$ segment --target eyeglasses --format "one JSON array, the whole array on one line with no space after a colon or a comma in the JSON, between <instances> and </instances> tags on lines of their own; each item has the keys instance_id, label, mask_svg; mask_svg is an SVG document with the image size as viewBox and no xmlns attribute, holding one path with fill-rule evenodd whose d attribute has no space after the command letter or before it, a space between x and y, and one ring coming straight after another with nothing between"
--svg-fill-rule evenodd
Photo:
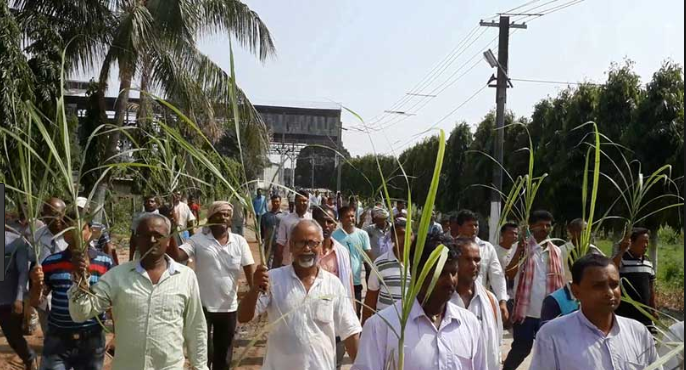
<instances>
[{"instance_id":1,"label":"eyeglasses","mask_svg":"<svg viewBox=\"0 0 686 370\"><path fill-rule=\"evenodd\" d=\"M305 246L307 246L311 249L314 249L321 245L322 242L317 240L306 240L302 241L293 241L293 245L298 249L304 249Z\"/></svg>"}]
</instances>

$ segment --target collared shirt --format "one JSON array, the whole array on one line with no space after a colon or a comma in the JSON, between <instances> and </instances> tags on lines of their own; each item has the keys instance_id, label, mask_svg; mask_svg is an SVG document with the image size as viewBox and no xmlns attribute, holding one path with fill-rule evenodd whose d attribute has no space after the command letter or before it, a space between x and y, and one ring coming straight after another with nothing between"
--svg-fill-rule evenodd
<instances>
[{"instance_id":1,"label":"collared shirt","mask_svg":"<svg viewBox=\"0 0 686 370\"><path fill-rule=\"evenodd\" d=\"M270 287L270 294L261 294L256 308L258 315L267 312L271 327L268 339L266 356L262 370L327 370L336 368L336 336L344 340L361 332L360 324L345 289L338 278L320 268L314 283L308 293L291 265L290 265L269 271Z\"/></svg>"},{"instance_id":2,"label":"collared shirt","mask_svg":"<svg viewBox=\"0 0 686 370\"><path fill-rule=\"evenodd\" d=\"M392 305L397 301L402 300L402 265L395 255L394 251L389 251L375 260L374 264L381 278L381 280L375 271L372 272L368 282L368 289L374 291L379 291L378 301L375 310L380 311ZM409 290L410 275L409 270L405 285Z\"/></svg>"},{"instance_id":3,"label":"collared shirt","mask_svg":"<svg viewBox=\"0 0 686 370\"><path fill-rule=\"evenodd\" d=\"M611 331L607 336L588 320L581 310L549 322L537 333L531 370L587 370L592 369L615 370L635 370L644 369L658 359L653 337L645 326L634 320L616 316Z\"/></svg>"},{"instance_id":4,"label":"collared shirt","mask_svg":"<svg viewBox=\"0 0 686 370\"><path fill-rule=\"evenodd\" d=\"M634 300L644 305L650 305L652 287L656 279L655 271L651 261L644 257L635 257L630 252L626 252L622 258L619 272L622 283L622 291ZM653 321L642 313L632 304L625 302L621 302L616 312L618 315L634 319L646 325L651 325Z\"/></svg>"},{"instance_id":5,"label":"collared shirt","mask_svg":"<svg viewBox=\"0 0 686 370\"><path fill-rule=\"evenodd\" d=\"M405 330L405 370L487 370L484 344L479 323L472 313L448 301L443 319L438 330L426 315L419 303L415 300ZM401 329L400 322L395 307L389 307L369 319L365 324L353 370L380 370L389 368L389 362L397 366L398 338L394 332L399 333Z\"/></svg>"},{"instance_id":6,"label":"collared shirt","mask_svg":"<svg viewBox=\"0 0 686 370\"><path fill-rule=\"evenodd\" d=\"M19 235L12 232L5 231L4 260L4 271L0 272L4 275L4 280L0 281L0 306L12 305L16 301L22 301L27 287L29 272L28 247L24 242Z\"/></svg>"},{"instance_id":7,"label":"collared shirt","mask_svg":"<svg viewBox=\"0 0 686 370\"><path fill-rule=\"evenodd\" d=\"M563 311L565 307L561 307L554 294L560 294L556 291L547 296L542 303L540 327L558 317L564 316ZM566 308L576 307L575 310L578 310L578 303L571 290L571 282L567 282L564 287L560 289L564 294L565 301L562 302L568 307Z\"/></svg>"},{"instance_id":8,"label":"collared shirt","mask_svg":"<svg viewBox=\"0 0 686 370\"><path fill-rule=\"evenodd\" d=\"M34 239L38 248L40 245L39 262L41 263L49 256L56 253L67 250L68 244L64 239L62 235L55 237L46 225L37 230ZM36 258L30 255L32 262Z\"/></svg>"},{"instance_id":9,"label":"collared shirt","mask_svg":"<svg viewBox=\"0 0 686 370\"><path fill-rule=\"evenodd\" d=\"M508 301L507 286L504 271L500 263L494 246L487 241L482 240L476 237L475 240L480 249L481 263L480 273L478 280L484 287L492 289L498 300L499 301Z\"/></svg>"},{"instance_id":10,"label":"collared shirt","mask_svg":"<svg viewBox=\"0 0 686 370\"><path fill-rule=\"evenodd\" d=\"M332 235L333 238L347 248L350 253L351 265L353 273L353 284L357 286L362 285L362 268L364 261L363 252L371 250L369 235L363 230L356 228L353 232L349 234L343 229L337 229Z\"/></svg>"},{"instance_id":11,"label":"collared shirt","mask_svg":"<svg viewBox=\"0 0 686 370\"><path fill-rule=\"evenodd\" d=\"M242 268L254 264L254 260L247 241L240 235L230 233L227 244L223 245L213 237L212 233L208 231L195 234L184 244L179 247L191 258L195 258L196 268L196 273L200 289L200 295L203 306L210 312L235 312L238 307L237 297L238 283Z\"/></svg>"},{"instance_id":12,"label":"collared shirt","mask_svg":"<svg viewBox=\"0 0 686 370\"><path fill-rule=\"evenodd\" d=\"M195 274L192 270L165 257L169 266L157 284L153 285L147 273L140 265L138 261L129 262L114 268L96 284L91 286L92 295L79 295L74 287L69 292L69 311L74 320L83 321L105 311L111 307L115 318L115 328L117 339L117 351L112 366L112 370L183 370L185 361L184 348L186 348L190 362L194 369L207 370L207 328L200 300L198 285Z\"/></svg>"},{"instance_id":13,"label":"collared shirt","mask_svg":"<svg viewBox=\"0 0 686 370\"><path fill-rule=\"evenodd\" d=\"M190 222L195 221L196 219L192 212L186 203L180 202L173 207L173 211L176 216L177 227L181 230L185 230Z\"/></svg>"},{"instance_id":14,"label":"collared shirt","mask_svg":"<svg viewBox=\"0 0 686 370\"><path fill-rule=\"evenodd\" d=\"M253 200L253 206L254 210L257 215L257 216L261 216L267 213L266 201L266 197L263 195L259 195L261 196L256 196Z\"/></svg>"},{"instance_id":15,"label":"collared shirt","mask_svg":"<svg viewBox=\"0 0 686 370\"><path fill-rule=\"evenodd\" d=\"M369 236L372 255L375 258L377 258L383 254L384 252L381 251L381 244L382 240L386 237L389 230L388 226L382 229L379 228L374 224L368 226L364 229Z\"/></svg>"},{"instance_id":16,"label":"collared shirt","mask_svg":"<svg viewBox=\"0 0 686 370\"><path fill-rule=\"evenodd\" d=\"M301 217L295 212L290 213L281 219L278 230L277 237L277 244L287 246L288 241L291 232L295 225L302 220L311 220L313 215L309 212L307 212ZM286 254L287 250L283 253Z\"/></svg>"},{"instance_id":17,"label":"collared shirt","mask_svg":"<svg viewBox=\"0 0 686 370\"><path fill-rule=\"evenodd\" d=\"M261 231L263 240L265 243L265 248L271 248L272 252L276 246L276 241L278 229L281 221L285 214L278 209L277 212L268 212L262 216L261 221Z\"/></svg>"},{"instance_id":18,"label":"collared shirt","mask_svg":"<svg viewBox=\"0 0 686 370\"><path fill-rule=\"evenodd\" d=\"M549 268L549 248L544 249L538 246L531 255L534 260L534 266L533 279L531 287L530 300L526 314L527 317L539 319L541 316L541 312L543 301L547 295L547 283ZM516 276L514 285L515 289L519 286L519 280L523 274L520 273Z\"/></svg>"},{"instance_id":19,"label":"collared shirt","mask_svg":"<svg viewBox=\"0 0 686 370\"><path fill-rule=\"evenodd\" d=\"M45 286L51 291L51 309L48 315L48 325L50 329L77 332L83 329L92 329L101 326L96 319L78 322L72 319L69 312L68 290L74 285L72 279L72 273L76 267L72 261L72 253L68 250L64 251L48 256L42 264ZM90 278L89 280L90 284L95 284L112 268L113 262L110 256L97 251L90 247L88 250L90 262L89 268ZM102 315L98 318L102 321L106 318Z\"/></svg>"},{"instance_id":20,"label":"collared shirt","mask_svg":"<svg viewBox=\"0 0 686 370\"><path fill-rule=\"evenodd\" d=\"M684 341L684 322L682 321L676 323L669 328L669 332L666 333L659 350L659 353L662 358L674 349L674 345L669 343L676 343ZM678 354L670 358L664 366L664 370L684 370L684 352L683 350Z\"/></svg>"},{"instance_id":21,"label":"collared shirt","mask_svg":"<svg viewBox=\"0 0 686 370\"><path fill-rule=\"evenodd\" d=\"M455 292L451 301L458 306L467 310L476 316L482 331L482 336L485 346L485 352L487 359L487 370L500 370L501 366L501 344L503 335L501 314L494 295L478 284L474 284L474 294L468 306L467 306L459 293Z\"/></svg>"}]
</instances>

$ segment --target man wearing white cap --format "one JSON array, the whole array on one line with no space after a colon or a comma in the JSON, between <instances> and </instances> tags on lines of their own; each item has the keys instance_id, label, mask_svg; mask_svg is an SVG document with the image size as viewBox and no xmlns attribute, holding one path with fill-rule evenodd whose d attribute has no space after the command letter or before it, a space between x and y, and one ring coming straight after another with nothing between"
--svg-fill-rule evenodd
<instances>
[{"instance_id":1,"label":"man wearing white cap","mask_svg":"<svg viewBox=\"0 0 686 370\"><path fill-rule=\"evenodd\" d=\"M241 236L230 232L233 208L229 202L219 201L212 204L208 213L208 226L204 227L202 232L194 235L184 244L177 248L172 244L167 253L178 262L183 262L192 257L196 263L196 272L200 289L200 295L207 322L209 357L208 364L215 370L228 370L232 359L232 345L237 322L236 313L238 306L237 297L238 281L242 267L249 285L251 286L254 273L254 261L247 241Z\"/></svg>"}]
</instances>

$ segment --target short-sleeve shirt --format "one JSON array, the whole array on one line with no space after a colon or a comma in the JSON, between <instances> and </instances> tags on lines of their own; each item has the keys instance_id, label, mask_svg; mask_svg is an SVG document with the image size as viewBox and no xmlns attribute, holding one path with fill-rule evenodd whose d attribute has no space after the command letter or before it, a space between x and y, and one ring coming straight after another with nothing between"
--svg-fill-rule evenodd
<instances>
[{"instance_id":1,"label":"short-sleeve shirt","mask_svg":"<svg viewBox=\"0 0 686 370\"><path fill-rule=\"evenodd\" d=\"M273 251L275 248L277 234L281 220L284 216L282 212L278 211L277 213L269 212L263 215L260 221L261 225L262 237L266 247L270 247Z\"/></svg>"},{"instance_id":2,"label":"short-sleeve shirt","mask_svg":"<svg viewBox=\"0 0 686 370\"><path fill-rule=\"evenodd\" d=\"M367 233L369 235L371 248L373 257L376 258L380 257L383 253L381 250L381 244L382 240L386 237L390 229L387 227L383 229L380 229L374 224L368 226L364 229Z\"/></svg>"},{"instance_id":3,"label":"short-sleeve shirt","mask_svg":"<svg viewBox=\"0 0 686 370\"><path fill-rule=\"evenodd\" d=\"M75 267L72 261L72 255L68 249L64 251L50 255L43 261L42 266L45 284L51 291L51 309L48 316L48 326L50 329L63 331L76 332L95 328L101 326L95 318L86 321L82 323L75 323L72 319L69 312L69 301L67 293L73 284L71 274ZM94 285L106 273L114 266L111 257L90 247L88 251L90 260L89 270L90 276L90 286ZM102 321L106 320L103 313L99 318Z\"/></svg>"},{"instance_id":4,"label":"short-sleeve shirt","mask_svg":"<svg viewBox=\"0 0 686 370\"><path fill-rule=\"evenodd\" d=\"M372 272L368 282L368 289L374 291L379 291L379 294L376 309L378 311L382 310L392 305L396 302L402 300L402 265L391 250L375 260L374 264L381 278L381 282L375 270ZM408 277L406 281L406 287L409 287L410 275L408 270Z\"/></svg>"},{"instance_id":5,"label":"short-sleeve shirt","mask_svg":"<svg viewBox=\"0 0 686 370\"><path fill-rule=\"evenodd\" d=\"M361 273L364 260L362 256L363 251L370 251L371 249L369 235L363 230L355 228L355 231L349 234L342 229L338 229L331 235L334 239L347 248L350 253L351 262L351 266L353 273L353 284L357 286L361 285L362 283Z\"/></svg>"},{"instance_id":6,"label":"short-sleeve shirt","mask_svg":"<svg viewBox=\"0 0 686 370\"><path fill-rule=\"evenodd\" d=\"M175 207L174 205L173 211L176 215L177 219L177 225L182 231L188 227L188 223L196 220L196 219L192 212L186 203L180 202Z\"/></svg>"},{"instance_id":7,"label":"short-sleeve shirt","mask_svg":"<svg viewBox=\"0 0 686 370\"><path fill-rule=\"evenodd\" d=\"M651 288L656 278L655 271L652 262L643 257L634 257L630 252L626 252L622 258L620 269L620 276L622 287L622 291L634 300L639 302L645 305L649 305L651 296ZM652 321L631 304L622 301L616 312L617 315L634 319L646 325L651 325Z\"/></svg>"},{"instance_id":8,"label":"short-sleeve shirt","mask_svg":"<svg viewBox=\"0 0 686 370\"><path fill-rule=\"evenodd\" d=\"M314 283L308 293L291 265L269 271L270 287L270 295L261 294L258 300L256 310L258 314L267 312L271 327L267 344L267 351L262 370L327 370L336 368L336 336L344 340L363 331L344 287L338 278L320 268Z\"/></svg>"},{"instance_id":9,"label":"short-sleeve shirt","mask_svg":"<svg viewBox=\"0 0 686 370\"><path fill-rule=\"evenodd\" d=\"M210 231L195 234L184 244L179 247L190 257L195 259L196 267L195 271L198 280L201 300L204 308L210 312L235 312L238 307L237 297L238 283L241 273L242 267L254 264L253 257L247 242L242 236L235 234L230 234L228 243L222 246L213 236Z\"/></svg>"}]
</instances>

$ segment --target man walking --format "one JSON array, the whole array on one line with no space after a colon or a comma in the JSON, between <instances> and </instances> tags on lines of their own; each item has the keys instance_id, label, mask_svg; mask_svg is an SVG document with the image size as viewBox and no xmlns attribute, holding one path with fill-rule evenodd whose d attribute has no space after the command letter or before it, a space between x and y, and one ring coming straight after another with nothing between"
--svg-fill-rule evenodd
<instances>
[{"instance_id":1,"label":"man walking","mask_svg":"<svg viewBox=\"0 0 686 370\"><path fill-rule=\"evenodd\" d=\"M514 276L519 272L515 280L515 304L512 321L514 341L503 366L504 370L516 370L530 353L533 346L534 338L540 325L542 302L546 296L559 289L564 285L563 271L560 249L548 240L554 218L548 211L534 211L529 218L530 230L533 237L528 240L526 244L520 244L513 259L507 269L508 273Z\"/></svg>"},{"instance_id":2,"label":"man walking","mask_svg":"<svg viewBox=\"0 0 686 370\"><path fill-rule=\"evenodd\" d=\"M362 318L362 324L377 312L382 310L402 300L402 289L403 283L407 289L410 285L411 275L408 268L406 279L402 280L404 268L402 262L405 249L406 229L406 219L402 218L397 218L389 233L392 246L389 250L378 257L374 262L375 267L378 272L372 271L371 276L369 277Z\"/></svg>"},{"instance_id":3,"label":"man walking","mask_svg":"<svg viewBox=\"0 0 686 370\"><path fill-rule=\"evenodd\" d=\"M68 292L72 285L72 273L78 269L77 258L88 259L91 263L79 276L83 282L94 284L112 268L113 262L109 256L94 249L87 244L92 232L89 224L84 222L82 231L77 229L77 213L72 213L67 218L66 227L76 227L63 235L68 245L66 250L47 257L41 266L35 266L31 273L31 302L34 307L38 307L48 294L52 292L51 309L48 315L48 328L45 334L41 365L41 370L100 370L103 365L106 344L103 329L100 323L105 321L104 315L100 315L98 319L75 321L69 314ZM85 253L88 257L79 257Z\"/></svg>"},{"instance_id":4,"label":"man walking","mask_svg":"<svg viewBox=\"0 0 686 370\"><path fill-rule=\"evenodd\" d=\"M256 195L253 199L252 203L258 222L265 213L267 213L267 204L266 197L262 193L262 189L257 189Z\"/></svg>"},{"instance_id":5,"label":"man walking","mask_svg":"<svg viewBox=\"0 0 686 370\"><path fill-rule=\"evenodd\" d=\"M268 266L272 267L276 248L277 250L276 238L279 225L285 214L281 211L281 202L282 198L277 194L271 195L271 209L262 218L260 222L260 229L262 240L262 244L266 251L269 251L268 262Z\"/></svg>"},{"instance_id":6,"label":"man walking","mask_svg":"<svg viewBox=\"0 0 686 370\"><path fill-rule=\"evenodd\" d=\"M361 328L345 289L338 278L319 267L318 263L323 237L322 229L317 222L310 220L301 220L295 225L288 243L293 259L293 264L269 271L263 266L258 266L255 274L253 287L240 303L238 313L239 322L246 323L250 321L256 316L267 312L271 328L268 339L266 355L262 369L267 370L295 369L300 370L327 370L336 368L335 350L337 337L341 338L350 357L354 360L357 354Z\"/></svg>"},{"instance_id":7,"label":"man walking","mask_svg":"<svg viewBox=\"0 0 686 370\"><path fill-rule=\"evenodd\" d=\"M348 250L334 239L332 238L332 234L337 227L337 223L333 208L325 207L317 207L313 209L313 219L322 227L323 239L321 253L318 263L321 268L339 278L345 289L350 301L356 308L357 304L354 299L354 295L352 269L350 263L350 256ZM336 368L340 369L342 365L345 354L345 347L343 342L337 336L336 341Z\"/></svg>"},{"instance_id":8,"label":"man walking","mask_svg":"<svg viewBox=\"0 0 686 370\"><path fill-rule=\"evenodd\" d=\"M308 211L309 207L309 194L302 190L296 193L295 199L294 212L287 215L280 222L277 235L277 247L274 260L274 267L280 267L283 265L288 265L292 260L287 246L291 230L296 224L302 220L311 220L313 215Z\"/></svg>"},{"instance_id":9,"label":"man walking","mask_svg":"<svg viewBox=\"0 0 686 370\"><path fill-rule=\"evenodd\" d=\"M417 266L417 271L424 271L433 251L443 245L447 248L447 259L432 292L428 295L428 289L434 272L432 268L422 285L411 310L405 329L405 351L404 370L427 370L432 369L487 370L484 343L478 321L472 313L450 302L457 287L458 260L459 253L455 248L450 239L435 238L427 241ZM389 307L369 319L365 324L360 344L360 351L353 365L353 370L369 370L394 369L398 362L398 338L396 334L402 330L397 312L401 310L399 301L395 306Z\"/></svg>"},{"instance_id":10,"label":"man walking","mask_svg":"<svg viewBox=\"0 0 686 370\"><path fill-rule=\"evenodd\" d=\"M599 255L590 254L583 257L574 263L572 270L573 279L572 290L582 306L579 311L551 321L541 328L537 336L531 370L585 370L592 369L623 370L644 369L658 360L654 339L645 326L634 320L615 315L615 311L621 301L620 277L617 269L609 258Z\"/></svg>"},{"instance_id":11,"label":"man walking","mask_svg":"<svg viewBox=\"0 0 686 370\"><path fill-rule=\"evenodd\" d=\"M478 278L478 282L488 289L490 287L498 299L499 307L503 321L509 321L509 312L507 308L507 303L508 297L506 280L503 268L500 264L495 248L491 243L478 238L479 226L478 216L474 212L467 210L463 210L458 213L456 220L458 237L473 239L478 245L480 250L481 260L480 273Z\"/></svg>"},{"instance_id":12,"label":"man walking","mask_svg":"<svg viewBox=\"0 0 686 370\"><path fill-rule=\"evenodd\" d=\"M646 258L646 252L649 244L650 236L649 230L644 228L634 228L629 239L630 243L623 242L620 246L620 250L614 258L615 263L619 268L619 272L622 283L622 290L632 299L647 307L651 316L657 317L658 313L655 294L655 288L656 274L652 262ZM653 332L657 331L653 326L652 319L641 312L633 305L626 302L622 302L617 310L617 315L634 319L644 324Z\"/></svg>"},{"instance_id":13,"label":"man walking","mask_svg":"<svg viewBox=\"0 0 686 370\"><path fill-rule=\"evenodd\" d=\"M348 248L350 255L351 265L353 272L353 281L356 301L361 303L363 290L362 279L362 268L364 261L363 254L364 252L371 261L372 259L369 235L363 230L356 228L356 209L348 206L343 208L339 211L341 227L333 233L333 238L340 243ZM362 305L358 305L356 310L359 318L361 315L361 309Z\"/></svg>"},{"instance_id":14,"label":"man walking","mask_svg":"<svg viewBox=\"0 0 686 370\"><path fill-rule=\"evenodd\" d=\"M567 229L569 240L567 243L560 247L564 273L566 283L572 280L571 267L573 265L574 261L582 257L581 244L581 234L587 227L587 222L579 218L573 220L568 224ZM585 254L595 254L604 255L602 251L595 246L591 244Z\"/></svg>"},{"instance_id":15,"label":"man walking","mask_svg":"<svg viewBox=\"0 0 686 370\"><path fill-rule=\"evenodd\" d=\"M185 362L184 348L193 370L207 370L207 329L202 310L197 280L192 270L175 262L165 254L169 245L172 228L170 221L162 215L150 214L141 218L136 233L137 243L142 259L117 266L95 283L91 277L90 286L83 282L79 287L75 284L69 291L69 313L76 322L91 322L92 318L111 308L114 316L117 339L117 349L112 365L112 370L156 370L160 369L183 370ZM88 269L93 270L94 260L79 258L73 280L87 282L83 272Z\"/></svg>"},{"instance_id":16,"label":"man walking","mask_svg":"<svg viewBox=\"0 0 686 370\"><path fill-rule=\"evenodd\" d=\"M196 219L192 212L186 203L181 201L182 199L182 193L179 191L175 191L172 196L172 211L182 241L185 241L194 234L194 228Z\"/></svg>"},{"instance_id":17,"label":"man walking","mask_svg":"<svg viewBox=\"0 0 686 370\"><path fill-rule=\"evenodd\" d=\"M173 244L167 252L176 262L184 262L193 257L196 264L196 271L203 310L207 321L209 358L212 370L229 370L232 357L236 320L238 281L240 277L240 269L244 271L248 284L252 286L252 279L254 272L254 261L247 241L241 236L230 232L233 208L229 202L218 201L212 204L208 212L208 224L201 233L197 233L177 249Z\"/></svg>"},{"instance_id":18,"label":"man walking","mask_svg":"<svg viewBox=\"0 0 686 370\"><path fill-rule=\"evenodd\" d=\"M460 307L465 308L477 317L485 345L485 350L488 370L499 370L501 366L501 345L503 333L501 314L496 302L496 297L477 282L481 265L480 250L477 244L471 239L458 239L454 242L460 253L458 260L458 280L457 291L450 301Z\"/></svg>"},{"instance_id":19,"label":"man walking","mask_svg":"<svg viewBox=\"0 0 686 370\"><path fill-rule=\"evenodd\" d=\"M29 269L28 248L20 235L9 231L6 226L4 233L5 240L4 251L4 280L0 281L0 327L10 346L21 359L26 370L36 370L35 360L36 356L24 337L22 328L24 308L24 296L28 281Z\"/></svg>"}]
</instances>

